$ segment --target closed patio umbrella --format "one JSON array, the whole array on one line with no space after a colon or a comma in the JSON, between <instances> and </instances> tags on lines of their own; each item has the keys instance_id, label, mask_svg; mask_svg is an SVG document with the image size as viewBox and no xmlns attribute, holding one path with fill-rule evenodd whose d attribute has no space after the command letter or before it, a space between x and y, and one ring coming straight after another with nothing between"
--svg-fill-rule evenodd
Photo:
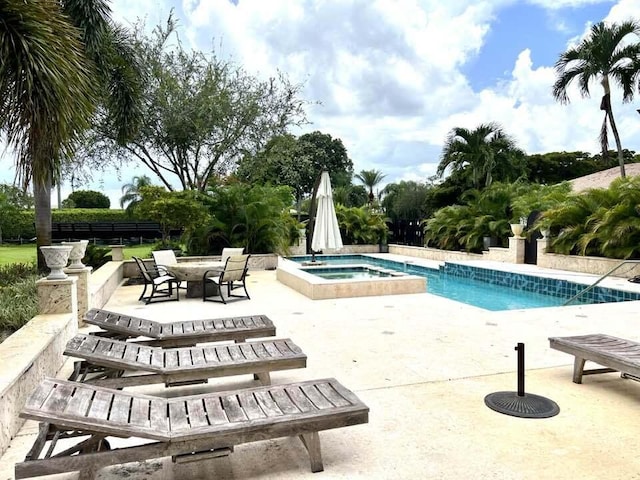
<instances>
[{"instance_id":1,"label":"closed patio umbrella","mask_svg":"<svg viewBox=\"0 0 640 480\"><path fill-rule=\"evenodd\" d=\"M313 253L326 249L341 249L343 245L333 202L330 178L328 172L322 172L316 197L317 201L317 210L313 232L311 247Z\"/></svg>"}]
</instances>

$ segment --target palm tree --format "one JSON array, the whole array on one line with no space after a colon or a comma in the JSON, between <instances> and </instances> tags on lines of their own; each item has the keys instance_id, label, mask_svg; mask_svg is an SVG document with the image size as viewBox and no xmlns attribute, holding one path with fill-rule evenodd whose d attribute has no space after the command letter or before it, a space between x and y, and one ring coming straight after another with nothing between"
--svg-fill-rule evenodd
<instances>
[{"instance_id":1,"label":"palm tree","mask_svg":"<svg viewBox=\"0 0 640 480\"><path fill-rule=\"evenodd\" d=\"M607 25L603 22L593 25L589 35L578 45L569 49L561 55L555 65L557 79L553 87L554 98L564 104L569 102L567 88L576 78L582 98L590 96L589 85L592 80L600 80L604 93L599 107L605 114L600 134L600 140L604 158L608 150L607 130L610 125L615 139L620 167L621 177L625 177L624 159L621 142L612 111L610 96L610 80L616 83L623 88L623 102L632 101L640 67L640 42L631 43L624 41L629 34L640 36L640 24L635 21L626 21L620 24Z\"/></svg>"},{"instance_id":2,"label":"palm tree","mask_svg":"<svg viewBox=\"0 0 640 480\"><path fill-rule=\"evenodd\" d=\"M123 195L120 199L120 205L123 209L126 203L126 210L128 214L132 213L134 208L139 204L142 199L140 188L152 185L151 180L147 175L143 175L141 176L134 176L131 182L122 186L122 191Z\"/></svg>"},{"instance_id":3,"label":"palm tree","mask_svg":"<svg viewBox=\"0 0 640 480\"><path fill-rule=\"evenodd\" d=\"M360 173L356 174L355 178L361 181L369 190L369 204L372 205L375 198L373 191L373 188L381 182L386 176L386 175L379 171L374 169L375 170L361 170Z\"/></svg>"},{"instance_id":4,"label":"palm tree","mask_svg":"<svg viewBox=\"0 0 640 480\"><path fill-rule=\"evenodd\" d=\"M514 140L505 133L500 125L494 122L479 125L475 130L457 127L451 130L447 137L440 162L437 168L437 175L442 177L449 166L455 172L465 172L470 174L473 187L477 189L491 185L494 173L498 171L509 171L503 167L507 165L516 166L514 159L522 153L516 146ZM520 175L515 171L516 176Z\"/></svg>"},{"instance_id":5,"label":"palm tree","mask_svg":"<svg viewBox=\"0 0 640 480\"><path fill-rule=\"evenodd\" d=\"M30 2L16 0L0 2L0 57L2 61L0 69L0 130L6 136L8 144L17 152L16 166L24 185L33 179L36 217L37 246L49 245L51 241L51 185L57 179L61 162L72 155L74 142L88 125L95 101L92 94L93 88L79 31L67 22L57 3L52 1ZM43 262L39 256L39 266Z\"/></svg>"},{"instance_id":6,"label":"palm tree","mask_svg":"<svg viewBox=\"0 0 640 480\"><path fill-rule=\"evenodd\" d=\"M51 244L51 187L59 179L61 163L72 159L74 150L96 107L101 107L98 112L119 128L118 140L124 142L136 130L140 117L138 102L140 87L139 66L125 32L111 24L107 2L103 0L28 1L8 0L0 4L0 55L4 62L0 66L0 130L7 136L8 144L18 152L17 168L24 187L33 179L36 215L36 233L38 246ZM42 257L38 254L38 265L43 268Z\"/></svg>"}]
</instances>

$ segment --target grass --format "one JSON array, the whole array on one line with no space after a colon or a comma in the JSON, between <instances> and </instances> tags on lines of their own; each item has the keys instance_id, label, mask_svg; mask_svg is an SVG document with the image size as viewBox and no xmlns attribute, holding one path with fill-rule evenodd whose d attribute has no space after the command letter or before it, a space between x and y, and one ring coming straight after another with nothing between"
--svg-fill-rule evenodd
<instances>
[{"instance_id":1,"label":"grass","mask_svg":"<svg viewBox=\"0 0 640 480\"><path fill-rule=\"evenodd\" d=\"M30 263L36 261L36 246L33 244L26 244L24 245L0 245L0 265L7 265L17 263ZM148 244L140 245L125 247L124 252L125 259L129 259L134 255L143 258L150 258L152 246Z\"/></svg>"}]
</instances>

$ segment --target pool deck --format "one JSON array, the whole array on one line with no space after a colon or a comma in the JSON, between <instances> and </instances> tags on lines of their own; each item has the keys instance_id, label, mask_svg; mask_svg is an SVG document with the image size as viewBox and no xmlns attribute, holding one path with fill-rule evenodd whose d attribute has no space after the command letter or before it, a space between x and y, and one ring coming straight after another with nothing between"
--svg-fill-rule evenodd
<instances>
[{"instance_id":1,"label":"pool deck","mask_svg":"<svg viewBox=\"0 0 640 480\"><path fill-rule=\"evenodd\" d=\"M338 479L395 479L414 478L437 479L640 479L640 457L635 453L640 447L640 384L613 374L587 376L581 386L572 382L573 357L549 348L547 337L599 333L640 341L637 323L640 301L495 312L486 311L426 293L419 294L320 300L311 300L278 282L273 271L251 272L247 286L252 299L226 305L189 299L146 306L137 301L141 286L120 287L105 308L142 317L167 320L263 313L275 322L279 337L291 337L308 356L308 368L272 373L273 384L334 376L359 396L370 408L369 424L321 432L324 473L311 474L305 449L297 439L278 439L238 446L232 456L186 464L172 464L170 458L103 469L100 479L288 479L309 478ZM553 399L560 407L560 415L547 419L522 419L496 413L485 406L483 397L495 391L516 391L516 345L519 341L526 344L526 391ZM36 424L28 421L0 461L0 479L13 478L13 464L23 459L38 432ZM167 396L256 385L249 376L216 379L207 385L168 389L158 386L143 387L138 390ZM567 272L542 270L534 266L476 262L481 266L593 282L597 277ZM640 292L640 285L614 278L602 284ZM77 473L50 478L75 480ZM415 264L438 264L411 258Z\"/></svg>"}]
</instances>

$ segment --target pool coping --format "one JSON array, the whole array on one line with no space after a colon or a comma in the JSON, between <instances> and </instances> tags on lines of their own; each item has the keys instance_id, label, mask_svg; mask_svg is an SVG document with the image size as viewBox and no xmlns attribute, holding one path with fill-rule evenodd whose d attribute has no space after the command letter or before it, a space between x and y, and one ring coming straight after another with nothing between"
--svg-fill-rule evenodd
<instances>
[{"instance_id":1,"label":"pool coping","mask_svg":"<svg viewBox=\"0 0 640 480\"><path fill-rule=\"evenodd\" d=\"M324 279L304 270L302 265L293 261L280 257L276 271L277 280L313 300L389 295L421 293L427 293L427 279L423 277L414 275L405 275L353 280L354 279Z\"/></svg>"}]
</instances>

